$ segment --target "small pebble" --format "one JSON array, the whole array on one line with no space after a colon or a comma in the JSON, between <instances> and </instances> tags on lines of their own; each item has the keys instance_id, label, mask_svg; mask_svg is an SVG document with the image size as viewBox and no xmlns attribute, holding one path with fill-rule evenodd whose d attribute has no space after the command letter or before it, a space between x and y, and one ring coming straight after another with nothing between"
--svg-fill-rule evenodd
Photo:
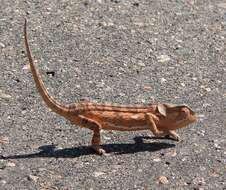
<instances>
[{"instance_id":1,"label":"small pebble","mask_svg":"<svg viewBox=\"0 0 226 190\"><path fill-rule=\"evenodd\" d=\"M0 43L0 47L3 48L5 48L5 43L4 45L1 41Z\"/></svg>"},{"instance_id":2,"label":"small pebble","mask_svg":"<svg viewBox=\"0 0 226 190\"><path fill-rule=\"evenodd\" d=\"M145 25L146 24L142 21L135 21L134 24L139 27L144 27Z\"/></svg>"},{"instance_id":3,"label":"small pebble","mask_svg":"<svg viewBox=\"0 0 226 190\"><path fill-rule=\"evenodd\" d=\"M160 80L162 84L163 83L167 81L165 78L161 78Z\"/></svg>"},{"instance_id":4,"label":"small pebble","mask_svg":"<svg viewBox=\"0 0 226 190\"><path fill-rule=\"evenodd\" d=\"M153 161L156 162L160 162L161 160L161 158L154 158Z\"/></svg>"},{"instance_id":5,"label":"small pebble","mask_svg":"<svg viewBox=\"0 0 226 190\"><path fill-rule=\"evenodd\" d=\"M166 155L168 156L175 157L177 154L176 149L172 149L174 150L170 150Z\"/></svg>"},{"instance_id":6,"label":"small pebble","mask_svg":"<svg viewBox=\"0 0 226 190\"><path fill-rule=\"evenodd\" d=\"M220 176L220 175L215 172L214 172L210 173L211 178L212 177L215 177L216 178Z\"/></svg>"},{"instance_id":7,"label":"small pebble","mask_svg":"<svg viewBox=\"0 0 226 190\"><path fill-rule=\"evenodd\" d=\"M211 88L206 88L205 90L208 92L212 91L211 90Z\"/></svg>"},{"instance_id":8,"label":"small pebble","mask_svg":"<svg viewBox=\"0 0 226 190\"><path fill-rule=\"evenodd\" d=\"M1 185L2 184L6 184L7 182L4 180L0 180Z\"/></svg>"},{"instance_id":9,"label":"small pebble","mask_svg":"<svg viewBox=\"0 0 226 190\"><path fill-rule=\"evenodd\" d=\"M8 167L15 167L17 165L13 162L7 162L6 165Z\"/></svg>"},{"instance_id":10,"label":"small pebble","mask_svg":"<svg viewBox=\"0 0 226 190\"><path fill-rule=\"evenodd\" d=\"M166 176L160 176L158 179L158 183L163 184L168 184L169 182Z\"/></svg>"},{"instance_id":11,"label":"small pebble","mask_svg":"<svg viewBox=\"0 0 226 190\"><path fill-rule=\"evenodd\" d=\"M138 61L137 65L143 67L147 66L144 64L146 63L141 62L143 61Z\"/></svg>"},{"instance_id":12,"label":"small pebble","mask_svg":"<svg viewBox=\"0 0 226 190\"><path fill-rule=\"evenodd\" d=\"M122 165L118 164L114 165L112 165L112 168L117 169L117 170L122 168Z\"/></svg>"},{"instance_id":13,"label":"small pebble","mask_svg":"<svg viewBox=\"0 0 226 190\"><path fill-rule=\"evenodd\" d=\"M39 177L37 176L32 175L28 175L28 180L32 181L37 182L37 181Z\"/></svg>"},{"instance_id":14,"label":"small pebble","mask_svg":"<svg viewBox=\"0 0 226 190\"><path fill-rule=\"evenodd\" d=\"M52 10L51 7L47 7L46 10L50 12Z\"/></svg>"},{"instance_id":15,"label":"small pebble","mask_svg":"<svg viewBox=\"0 0 226 190\"><path fill-rule=\"evenodd\" d=\"M102 172L94 172L94 177L98 177L104 175L106 173Z\"/></svg>"},{"instance_id":16,"label":"small pebble","mask_svg":"<svg viewBox=\"0 0 226 190\"><path fill-rule=\"evenodd\" d=\"M202 131L196 133L200 134L198 135L205 136L205 130L200 130Z\"/></svg>"},{"instance_id":17,"label":"small pebble","mask_svg":"<svg viewBox=\"0 0 226 190\"><path fill-rule=\"evenodd\" d=\"M201 121L202 122L204 120L205 116L204 114L198 114L197 116L200 122Z\"/></svg>"},{"instance_id":18,"label":"small pebble","mask_svg":"<svg viewBox=\"0 0 226 190\"><path fill-rule=\"evenodd\" d=\"M111 140L111 138L106 136L104 136L102 137L106 140Z\"/></svg>"},{"instance_id":19,"label":"small pebble","mask_svg":"<svg viewBox=\"0 0 226 190\"><path fill-rule=\"evenodd\" d=\"M29 70L30 69L30 65L26 64L28 65L24 65L22 69L23 70Z\"/></svg>"},{"instance_id":20,"label":"small pebble","mask_svg":"<svg viewBox=\"0 0 226 190\"><path fill-rule=\"evenodd\" d=\"M144 90L148 90L147 91L152 89L152 87L148 86L144 86Z\"/></svg>"},{"instance_id":21,"label":"small pebble","mask_svg":"<svg viewBox=\"0 0 226 190\"><path fill-rule=\"evenodd\" d=\"M1 89L0 91L0 98L6 99L10 99L12 97L8 94L5 94Z\"/></svg>"},{"instance_id":22,"label":"small pebble","mask_svg":"<svg viewBox=\"0 0 226 190\"><path fill-rule=\"evenodd\" d=\"M181 86L183 87L187 86L183 83L181 83Z\"/></svg>"},{"instance_id":23,"label":"small pebble","mask_svg":"<svg viewBox=\"0 0 226 190\"><path fill-rule=\"evenodd\" d=\"M221 143L217 140L212 141L214 142L214 147L217 149L221 149L220 144Z\"/></svg>"},{"instance_id":24,"label":"small pebble","mask_svg":"<svg viewBox=\"0 0 226 190\"><path fill-rule=\"evenodd\" d=\"M193 183L196 185L205 185L205 179L202 177L197 177L193 179Z\"/></svg>"},{"instance_id":25,"label":"small pebble","mask_svg":"<svg viewBox=\"0 0 226 190\"><path fill-rule=\"evenodd\" d=\"M167 55L161 55L157 57L158 62L163 63L170 61L172 59Z\"/></svg>"},{"instance_id":26,"label":"small pebble","mask_svg":"<svg viewBox=\"0 0 226 190\"><path fill-rule=\"evenodd\" d=\"M217 5L218 7L226 9L226 3L218 3Z\"/></svg>"},{"instance_id":27,"label":"small pebble","mask_svg":"<svg viewBox=\"0 0 226 190\"><path fill-rule=\"evenodd\" d=\"M9 142L9 138L5 136L1 137L0 138L0 144L8 144Z\"/></svg>"}]
</instances>

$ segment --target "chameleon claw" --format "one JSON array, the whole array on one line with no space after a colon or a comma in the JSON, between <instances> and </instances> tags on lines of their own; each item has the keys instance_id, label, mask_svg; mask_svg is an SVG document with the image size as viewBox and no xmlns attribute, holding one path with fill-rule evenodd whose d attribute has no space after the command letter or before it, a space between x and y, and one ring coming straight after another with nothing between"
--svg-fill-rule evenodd
<instances>
[{"instance_id":1,"label":"chameleon claw","mask_svg":"<svg viewBox=\"0 0 226 190\"><path fill-rule=\"evenodd\" d=\"M98 145L93 145L92 148L98 155L103 155L107 152L103 149Z\"/></svg>"},{"instance_id":2,"label":"chameleon claw","mask_svg":"<svg viewBox=\"0 0 226 190\"><path fill-rule=\"evenodd\" d=\"M180 141L180 137L178 136L170 136L172 140L179 141Z\"/></svg>"},{"instance_id":3,"label":"chameleon claw","mask_svg":"<svg viewBox=\"0 0 226 190\"><path fill-rule=\"evenodd\" d=\"M180 136L174 131L176 130L169 130L167 136L165 136L173 140L178 141L180 140Z\"/></svg>"},{"instance_id":4,"label":"chameleon claw","mask_svg":"<svg viewBox=\"0 0 226 190\"><path fill-rule=\"evenodd\" d=\"M164 137L167 138L171 139L175 141L180 141L180 139L179 135L175 135L169 134Z\"/></svg>"}]
</instances>

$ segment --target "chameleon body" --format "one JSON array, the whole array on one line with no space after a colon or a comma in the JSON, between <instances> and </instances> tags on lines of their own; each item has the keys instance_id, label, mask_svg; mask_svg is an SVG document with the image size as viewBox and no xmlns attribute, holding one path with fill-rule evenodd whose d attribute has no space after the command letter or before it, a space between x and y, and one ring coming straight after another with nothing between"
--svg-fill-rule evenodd
<instances>
[{"instance_id":1,"label":"chameleon body","mask_svg":"<svg viewBox=\"0 0 226 190\"><path fill-rule=\"evenodd\" d=\"M108 130L128 131L145 130L150 130L155 136L160 137L168 135L175 140L179 140L179 137L175 131L176 129L184 127L196 121L196 115L192 109L186 105L159 104L143 105L129 105L99 104L88 102L80 102L66 105L60 103L50 96L38 72L35 67L28 41L27 32L27 22L25 18L24 31L25 46L29 62L31 71L38 91L46 104L51 110L67 119L72 123L89 129L93 131L93 136L91 141L92 147L98 154L103 154L105 151L100 147L101 142L100 133L101 129Z\"/></svg>"}]
</instances>

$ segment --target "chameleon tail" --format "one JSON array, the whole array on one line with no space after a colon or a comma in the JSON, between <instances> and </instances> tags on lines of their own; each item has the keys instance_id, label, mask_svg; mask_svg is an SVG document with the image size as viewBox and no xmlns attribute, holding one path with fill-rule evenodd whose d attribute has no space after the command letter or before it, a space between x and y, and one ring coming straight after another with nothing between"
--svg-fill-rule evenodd
<instances>
[{"instance_id":1,"label":"chameleon tail","mask_svg":"<svg viewBox=\"0 0 226 190\"><path fill-rule=\"evenodd\" d=\"M27 34L27 29L26 31L27 25L27 21L25 18L24 30L24 34L25 44L26 50L30 65L31 70L36 86L37 89L39 93L42 97L44 101L51 110L61 115L67 112L68 108L68 106L67 105L63 105L58 102L53 98L51 97L47 91L41 78L38 72L35 67L34 61L33 60L31 51L29 46Z\"/></svg>"}]
</instances>

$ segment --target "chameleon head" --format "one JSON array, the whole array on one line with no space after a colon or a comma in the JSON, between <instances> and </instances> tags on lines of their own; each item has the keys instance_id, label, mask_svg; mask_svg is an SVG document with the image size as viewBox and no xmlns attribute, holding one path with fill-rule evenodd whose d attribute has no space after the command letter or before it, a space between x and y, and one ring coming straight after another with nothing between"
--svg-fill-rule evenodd
<instances>
[{"instance_id":1,"label":"chameleon head","mask_svg":"<svg viewBox=\"0 0 226 190\"><path fill-rule=\"evenodd\" d=\"M159 125L163 127L168 129L166 130L173 130L175 129L184 127L192 123L197 121L197 117L195 113L189 106L185 105L180 105L162 104L158 104L157 107L158 111L162 117L161 117Z\"/></svg>"}]
</instances>

